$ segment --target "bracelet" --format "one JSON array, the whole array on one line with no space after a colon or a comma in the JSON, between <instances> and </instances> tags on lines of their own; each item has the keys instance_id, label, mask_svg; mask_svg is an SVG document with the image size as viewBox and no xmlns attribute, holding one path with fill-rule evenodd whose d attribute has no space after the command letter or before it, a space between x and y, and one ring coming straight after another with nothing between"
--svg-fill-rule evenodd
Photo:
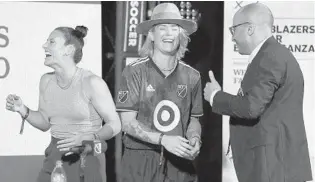
<instances>
[{"instance_id":1,"label":"bracelet","mask_svg":"<svg viewBox=\"0 0 315 182\"><path fill-rule=\"evenodd\" d=\"M25 119L29 116L29 113L30 111L28 107L26 107L27 110L25 115L24 118L21 114L22 121L20 130L20 134L23 134L24 128Z\"/></svg>"},{"instance_id":2,"label":"bracelet","mask_svg":"<svg viewBox=\"0 0 315 182\"><path fill-rule=\"evenodd\" d=\"M159 137L158 145L162 145L161 142L164 135L162 132Z\"/></svg>"},{"instance_id":3,"label":"bracelet","mask_svg":"<svg viewBox=\"0 0 315 182\"><path fill-rule=\"evenodd\" d=\"M27 110L25 116L21 118L24 120L28 118L30 111L30 110L27 106L26 108Z\"/></svg>"},{"instance_id":4,"label":"bracelet","mask_svg":"<svg viewBox=\"0 0 315 182\"><path fill-rule=\"evenodd\" d=\"M196 138L198 139L200 145L202 145L201 138L199 135L193 135L195 136L191 137L191 139Z\"/></svg>"},{"instance_id":5,"label":"bracelet","mask_svg":"<svg viewBox=\"0 0 315 182\"><path fill-rule=\"evenodd\" d=\"M195 135L191 137L191 139L196 138L199 140L202 138L198 135Z\"/></svg>"}]
</instances>

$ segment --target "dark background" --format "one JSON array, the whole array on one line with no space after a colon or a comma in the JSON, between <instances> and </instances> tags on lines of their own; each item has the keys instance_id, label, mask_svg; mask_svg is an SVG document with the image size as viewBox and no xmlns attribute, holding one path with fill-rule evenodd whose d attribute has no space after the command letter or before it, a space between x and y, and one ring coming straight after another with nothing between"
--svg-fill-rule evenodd
<instances>
[{"instance_id":1,"label":"dark background","mask_svg":"<svg viewBox=\"0 0 315 182\"><path fill-rule=\"evenodd\" d=\"M201 13L201 17L198 21L198 31L190 36L191 40L188 46L189 51L186 55L183 61L195 68L200 72L202 80L202 86L204 89L205 83L209 81L208 71L212 69L218 82L222 85L223 73L223 25L224 21L223 17L224 11L224 2L199 2L191 1L193 9L197 9ZM204 100L203 107L204 111L204 115L201 119L202 129L202 147L199 156L195 161L200 182L221 182L222 157L222 117L211 112L211 108L208 102ZM107 83L113 95L115 94L114 61L114 48L116 32L116 2L102 2L102 27L103 31L102 38L103 77ZM115 170L115 140L113 139L108 142L109 146L106 155L108 181L112 182L116 181ZM174 2L178 5L181 2Z\"/></svg>"}]
</instances>

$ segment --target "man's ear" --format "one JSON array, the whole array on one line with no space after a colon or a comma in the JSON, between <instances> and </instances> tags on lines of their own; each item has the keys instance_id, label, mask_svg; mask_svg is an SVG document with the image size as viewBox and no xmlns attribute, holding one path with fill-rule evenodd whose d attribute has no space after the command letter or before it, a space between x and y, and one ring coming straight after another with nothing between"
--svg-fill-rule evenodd
<instances>
[{"instance_id":1,"label":"man's ear","mask_svg":"<svg viewBox=\"0 0 315 182\"><path fill-rule=\"evenodd\" d=\"M73 44L70 44L66 46L65 55L68 55L66 56L74 54L75 50L75 48Z\"/></svg>"},{"instance_id":2,"label":"man's ear","mask_svg":"<svg viewBox=\"0 0 315 182\"><path fill-rule=\"evenodd\" d=\"M252 24L251 23L248 27L248 34L249 36L253 35L253 34L255 31L256 25Z\"/></svg>"}]
</instances>

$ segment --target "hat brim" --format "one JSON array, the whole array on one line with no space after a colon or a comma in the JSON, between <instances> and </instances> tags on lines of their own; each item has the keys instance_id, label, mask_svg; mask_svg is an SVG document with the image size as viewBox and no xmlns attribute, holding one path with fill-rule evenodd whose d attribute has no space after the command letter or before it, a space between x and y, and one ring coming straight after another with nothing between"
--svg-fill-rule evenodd
<instances>
[{"instance_id":1,"label":"hat brim","mask_svg":"<svg viewBox=\"0 0 315 182\"><path fill-rule=\"evenodd\" d=\"M196 22L192 20L182 19L158 19L156 20L150 20L144 21L139 24L138 23L137 30L136 28L137 33L146 35L150 29L154 26L158 24L175 24L182 27L182 28L186 30L189 35L197 31L197 24Z\"/></svg>"}]
</instances>

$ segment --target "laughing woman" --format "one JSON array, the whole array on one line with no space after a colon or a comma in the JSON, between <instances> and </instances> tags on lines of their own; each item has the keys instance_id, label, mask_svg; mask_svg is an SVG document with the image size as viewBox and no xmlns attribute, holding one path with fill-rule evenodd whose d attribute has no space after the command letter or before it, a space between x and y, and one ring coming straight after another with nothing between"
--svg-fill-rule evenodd
<instances>
[{"instance_id":1,"label":"laughing woman","mask_svg":"<svg viewBox=\"0 0 315 182\"><path fill-rule=\"evenodd\" d=\"M17 112L34 127L40 130L45 131L51 129L51 142L45 152L45 161L38 177L38 182L50 182L50 176L55 164L57 160L59 160L74 147L82 145L82 141L87 140L99 140L106 144L105 141L113 137L121 131L121 123L118 115L110 92L105 82L99 77L88 71L76 66L81 60L83 54L82 49L84 45L83 39L87 33L87 28L83 26L78 26L74 29L69 27L58 27L52 32L43 47L46 55L45 61L45 65L54 69L54 72L44 74L40 80L39 105L38 111L34 111L25 106L20 98L15 95L8 95L6 107L9 111ZM87 164L84 171L85 177L85 181L94 182L106 182L105 165L105 157L104 152L100 155L94 156L87 156L86 160ZM64 166L68 182L76 182L80 181L80 162L78 161L72 164L65 162ZM103 119L106 124L102 126Z\"/></svg>"}]
</instances>

